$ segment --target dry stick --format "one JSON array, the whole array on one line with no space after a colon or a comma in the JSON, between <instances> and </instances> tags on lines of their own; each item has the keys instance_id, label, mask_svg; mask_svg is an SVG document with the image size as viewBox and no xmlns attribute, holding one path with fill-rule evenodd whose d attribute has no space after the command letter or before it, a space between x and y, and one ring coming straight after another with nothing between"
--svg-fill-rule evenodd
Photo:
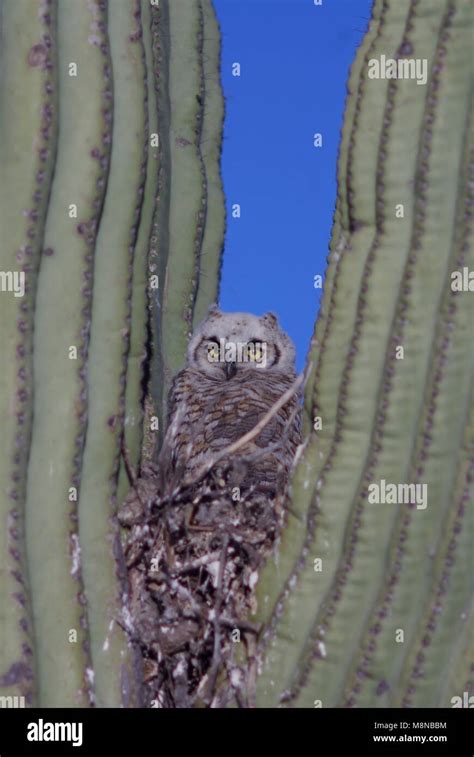
<instances>
[{"instance_id":1,"label":"dry stick","mask_svg":"<svg viewBox=\"0 0 474 757\"><path fill-rule=\"evenodd\" d=\"M127 448L125 442L124 434L122 434L121 443L121 451L125 466L126 471L131 485L136 489L136 484L138 477L132 464L131 463L129 453Z\"/></svg>"},{"instance_id":2,"label":"dry stick","mask_svg":"<svg viewBox=\"0 0 474 757\"><path fill-rule=\"evenodd\" d=\"M239 462L254 462L263 456L270 454L280 448L285 441L286 441L291 429L292 424L301 409L297 406L292 412L286 423L286 426L279 440L268 446L246 455L239 458ZM249 433L253 432L253 428ZM241 442L239 438L238 442Z\"/></svg>"},{"instance_id":3,"label":"dry stick","mask_svg":"<svg viewBox=\"0 0 474 757\"><path fill-rule=\"evenodd\" d=\"M122 432L121 445L121 452L125 465L125 469L131 485L143 509L146 510L148 502L143 500L138 487L138 480L143 477L137 474L131 462L128 450L125 443L125 434Z\"/></svg>"},{"instance_id":4,"label":"dry stick","mask_svg":"<svg viewBox=\"0 0 474 757\"><path fill-rule=\"evenodd\" d=\"M188 572L195 570L200 567L202 567L213 561L219 556L219 551L214 551L216 552L209 553L202 556L201 557L184 564L181 568L175 569L171 572L171 578L175 578Z\"/></svg>"},{"instance_id":5,"label":"dry stick","mask_svg":"<svg viewBox=\"0 0 474 757\"><path fill-rule=\"evenodd\" d=\"M214 643L212 665L209 675L208 686L208 696L211 698L214 692L216 679L219 671L220 663L221 628L220 627L220 616L223 600L223 590L224 576L226 565L227 550L229 542L229 538L227 534L224 537L221 554L218 577L216 599L214 610L214 617L213 621L214 631Z\"/></svg>"},{"instance_id":6,"label":"dry stick","mask_svg":"<svg viewBox=\"0 0 474 757\"><path fill-rule=\"evenodd\" d=\"M201 606L198 603L190 590L178 582L175 582L174 578L165 572L163 572L159 575L159 579L166 583L170 590L171 591L175 591L181 599L189 602L192 610L195 614L195 619L202 620L203 615ZM186 618L183 613L181 613L181 616ZM157 579L152 579L157 582ZM189 618L191 618L190 614Z\"/></svg>"},{"instance_id":7,"label":"dry stick","mask_svg":"<svg viewBox=\"0 0 474 757\"><path fill-rule=\"evenodd\" d=\"M233 654L233 650L232 648L230 659L225 659L224 657L223 663L227 676L227 680L221 685L212 703L215 709L226 708L234 696L238 707L244 708L245 704L242 697L241 684L232 682L232 672L239 669L234 665ZM228 680L230 685L226 684Z\"/></svg>"},{"instance_id":8,"label":"dry stick","mask_svg":"<svg viewBox=\"0 0 474 757\"><path fill-rule=\"evenodd\" d=\"M235 620L221 616L219 620L220 624L229 628L233 629L237 629L251 633L256 636L260 632L261 624L254 624L243 620L233 619Z\"/></svg>"}]
</instances>

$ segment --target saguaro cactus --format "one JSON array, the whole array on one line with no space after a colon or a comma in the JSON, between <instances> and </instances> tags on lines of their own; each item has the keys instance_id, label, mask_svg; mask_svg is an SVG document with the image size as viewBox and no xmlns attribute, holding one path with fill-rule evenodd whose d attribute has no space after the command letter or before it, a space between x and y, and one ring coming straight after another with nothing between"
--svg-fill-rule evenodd
<instances>
[{"instance_id":1,"label":"saguaro cactus","mask_svg":"<svg viewBox=\"0 0 474 757\"><path fill-rule=\"evenodd\" d=\"M3 696L24 696L27 704L46 706L140 706L141 670L124 629L127 625L127 591L115 512L129 485L121 457L122 436L132 465L139 467L143 432L143 403L148 384L155 394L156 415L180 349L191 327L195 303L203 308L216 298L223 233L223 200L218 160L223 111L219 79L219 34L210 0L91 2L68 3L54 0L5 0L0 7L0 103L2 128L0 176L1 279L0 304L1 351L0 424L3 430L0 475L0 689ZM204 249L205 283L201 285L201 255ZM213 209L206 213L211 194Z\"/></svg>"},{"instance_id":2,"label":"saguaro cactus","mask_svg":"<svg viewBox=\"0 0 474 757\"><path fill-rule=\"evenodd\" d=\"M369 29L352 67L339 160L339 191L323 301L309 357L312 365L305 401L309 434L305 451L294 478L292 509L276 562L269 562L259 584L259 620L265 625L260 641L261 669L258 705L302 707L363 706L452 706L452 699L472 687L472 593L474 426L472 325L474 321L473 284L457 292L456 279L474 270L472 239L472 174L474 165L472 119L472 72L469 65L473 11L471 3L455 2L375 0ZM427 60L427 82L423 85L412 78L370 78L369 68L383 56L394 61ZM389 484L400 485L391 499Z\"/></svg>"},{"instance_id":3,"label":"saguaro cactus","mask_svg":"<svg viewBox=\"0 0 474 757\"><path fill-rule=\"evenodd\" d=\"M130 486L120 453L123 439L132 466L139 469L145 433L148 457L163 424L164 402L172 375L183 358L189 331L217 295L224 226L224 205L219 170L223 101L219 83L219 32L210 0L93 0L69 3L58 0L5 0L0 5L0 347L2 359L0 379L0 693L44 706L141 706L142 669L127 636L129 606L116 509ZM338 197L322 307L314 330L305 400L307 443L293 480L292 503L276 560L270 558L258 584L259 657L258 706L448 706L472 686L472 516L474 455L472 239L473 168L472 77L468 65L473 10L464 0L375 0L370 26L352 67L339 159ZM427 79L372 77L383 70L382 55L410 73L410 60L427 61Z\"/></svg>"}]
</instances>

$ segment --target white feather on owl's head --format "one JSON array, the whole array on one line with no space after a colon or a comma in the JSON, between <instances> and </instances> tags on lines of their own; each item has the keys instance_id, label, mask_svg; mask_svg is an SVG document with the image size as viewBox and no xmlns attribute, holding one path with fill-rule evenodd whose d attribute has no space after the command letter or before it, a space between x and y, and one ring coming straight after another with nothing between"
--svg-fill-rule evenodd
<instances>
[{"instance_id":1,"label":"white feather on owl's head","mask_svg":"<svg viewBox=\"0 0 474 757\"><path fill-rule=\"evenodd\" d=\"M271 312L259 317L252 314L235 312L229 313L221 311L214 305L209 308L207 316L195 330L189 343L187 354L187 366L198 370L206 375L223 378L231 378L241 369L253 369L259 372L263 371L282 372L288 374L294 373L295 349L291 339L280 327L276 316Z\"/></svg>"}]
</instances>

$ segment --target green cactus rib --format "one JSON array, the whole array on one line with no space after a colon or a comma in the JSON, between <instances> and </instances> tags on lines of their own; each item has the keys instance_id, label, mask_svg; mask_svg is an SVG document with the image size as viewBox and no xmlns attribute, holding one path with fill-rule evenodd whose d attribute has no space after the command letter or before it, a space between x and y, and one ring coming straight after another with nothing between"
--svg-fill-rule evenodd
<instances>
[{"instance_id":1,"label":"green cactus rib","mask_svg":"<svg viewBox=\"0 0 474 757\"><path fill-rule=\"evenodd\" d=\"M130 4L109 4L108 28L112 63L114 103L112 149L107 191L96 242L93 298L88 370L89 412L79 500L79 531L83 565L83 573L89 618L96 701L99 706L133 706L140 702L135 660L123 629L123 602L127 595L121 573L121 550L118 529L114 519L121 438L124 417L126 362L129 346L133 257L142 200L146 166L146 75L142 43L140 4L136 2ZM130 124L129 112L134 112L134 124Z\"/></svg>"},{"instance_id":2,"label":"green cactus rib","mask_svg":"<svg viewBox=\"0 0 474 757\"><path fill-rule=\"evenodd\" d=\"M202 0L203 36L202 63L202 92L203 112L202 129L200 137L200 146L207 191L207 202L205 223L201 249L199 256L199 267L198 284L192 324L197 325L204 317L210 303L217 302L220 276L221 256L224 241L226 222L224 197L220 166L221 158L223 125L225 110L224 99L219 82L221 51L219 24L214 11L211 0Z\"/></svg>"},{"instance_id":3,"label":"green cactus rib","mask_svg":"<svg viewBox=\"0 0 474 757\"><path fill-rule=\"evenodd\" d=\"M147 78L145 94L146 98L146 114L145 131L148 142L146 176L138 235L134 250L130 348L128 359L125 404L124 438L130 462L135 470L139 469L143 439L143 411L145 372L149 322L149 306L151 299L157 291L152 287L150 291L149 250L151 241L153 218L155 210L159 170L159 148L153 145L154 136L158 134L157 106L155 88L154 66L152 45L151 10L149 0L142 0L141 5L143 40ZM117 502L123 501L130 486L126 469L123 463L120 469Z\"/></svg>"},{"instance_id":4,"label":"green cactus rib","mask_svg":"<svg viewBox=\"0 0 474 757\"><path fill-rule=\"evenodd\" d=\"M0 227L2 231L2 246L0 254L0 269L5 276L21 273L25 275L25 296L15 297L11 291L0 291L0 345L2 356L2 368L0 372L0 422L2 445L0 460L0 547L2 558L0 569L0 688L2 696L24 696L27 704L34 705L36 693L29 578L25 555L24 528L24 509L26 470L30 444L32 413L32 346L33 316L38 268L47 202L56 152L57 130L57 66L56 3L44 0L37 4L32 14L30 4L8 0L0 5L0 119L2 123L2 138L0 142Z\"/></svg>"},{"instance_id":5,"label":"green cactus rib","mask_svg":"<svg viewBox=\"0 0 474 757\"><path fill-rule=\"evenodd\" d=\"M170 43L168 9L166 4L151 7L151 36L157 132L159 138L158 161L158 184L155 201L149 244L149 317L151 352L149 363L148 395L150 399L150 414L155 414L159 421L159 428L152 433L147 426L150 443L157 436L156 452L159 446L158 442L162 435L166 415L163 411L163 390L164 368L162 352L160 346L160 301L159 292L165 279L169 243L168 224L170 201L170 184L167 180L171 173L171 163L169 133L170 125L169 78L169 53ZM151 289L152 276L158 283L158 288ZM155 451L150 451L153 460ZM144 423L148 423L149 419L145 418Z\"/></svg>"},{"instance_id":6,"label":"green cactus rib","mask_svg":"<svg viewBox=\"0 0 474 757\"><path fill-rule=\"evenodd\" d=\"M348 93L345 106L345 128L341 133L341 139L339 148L337 177L338 189L329 254L322 299L315 330L310 347L310 354L313 365L308 376L305 395L304 434L308 435L314 423L312 408L319 405L315 392L319 384L318 368L320 364L317 356L323 351L329 334L337 291L336 280L339 274L339 265L348 250L349 238L353 223L349 216L349 207L346 188L352 176L352 157L354 145L354 136L357 132L357 125L360 114L360 107L365 80L361 75L362 69L371 57L384 20L385 4L382 0L376 0L373 5L371 23L351 68L347 87Z\"/></svg>"},{"instance_id":7,"label":"green cactus rib","mask_svg":"<svg viewBox=\"0 0 474 757\"><path fill-rule=\"evenodd\" d=\"M60 104L58 153L48 209L35 312L34 355L34 421L28 473L28 491L26 505L26 530L28 558L32 567L31 580L37 656L39 700L42 707L87 706L92 696L86 613L82 581L77 518L77 494L80 489L82 456L87 420L87 398L86 375L88 336L91 313L94 242L106 187L112 131L111 74L106 27L107 15L97 0L88 4L76 3L67 8L60 5L58 13L58 37L60 68L59 91ZM70 64L78 66L76 75L70 76Z\"/></svg>"},{"instance_id":8,"label":"green cactus rib","mask_svg":"<svg viewBox=\"0 0 474 757\"><path fill-rule=\"evenodd\" d=\"M202 89L202 15L199 0L176 0L161 3L160 12L162 22L165 26L162 36L167 38L169 61L168 80L170 89L159 98L159 106L168 109L161 124L161 109L158 114L160 125L166 129L168 142L165 148L168 154L163 159L161 181L169 182L169 198L164 197L160 209L161 213L167 212L166 229L161 236L159 253L167 263L164 278L160 279L158 340L161 356L161 396L165 401L172 377L183 362L189 333L192 325L192 315L197 285L198 263L206 214L206 183L203 177L202 159L199 148L202 117L201 93Z\"/></svg>"},{"instance_id":9,"label":"green cactus rib","mask_svg":"<svg viewBox=\"0 0 474 757\"><path fill-rule=\"evenodd\" d=\"M367 80L359 90L362 98L355 133L350 139L347 200L352 226L349 255L343 257L334 283L334 316L353 325L349 341L333 322L318 361L319 380L315 385L321 402L312 409L324 419L319 440L311 439L296 476L293 497L295 511L311 526L309 536L294 564L279 601L274 604L261 649L267 652L259 685L259 704L286 702L297 707L312 706L316 699L325 705L386 706L397 702L423 704L439 703L434 693L450 652L448 626L469 600L469 587L459 557L439 633L427 642L426 633L416 642L423 624L420 610L435 578L449 557L450 542L443 545L443 536L458 506L453 489L472 372L472 341L467 324L472 322L472 306L466 293L453 314L450 276L466 243L458 244L461 186L457 180L465 155L465 127L471 90L470 73L463 64L468 56L472 9L467 4L416 2L405 5L385 2L379 39L370 56L427 58L430 63L430 77L425 91L412 80ZM426 510L400 505L396 511L388 504L370 505L367 500L369 484L382 481L427 483L430 501ZM352 258L363 259L363 277L352 275L353 282L360 281L353 313L354 296L338 307L339 284ZM413 649L419 655L421 643L434 651L423 648L423 685L404 678L419 674L419 656L414 668L407 663ZM283 583L271 565L259 592L264 601L270 581ZM471 531L464 527L461 538L467 555ZM403 629L406 643L396 646L395 629ZM403 202L405 217L396 218L395 207ZM313 569L314 558L322 558L322 573ZM382 124L377 141L369 125ZM404 346L404 359L396 359L397 347ZM459 186L449 197L444 186ZM372 239L364 234L367 223L372 229ZM432 37L432 27L439 28L438 39Z\"/></svg>"}]
</instances>

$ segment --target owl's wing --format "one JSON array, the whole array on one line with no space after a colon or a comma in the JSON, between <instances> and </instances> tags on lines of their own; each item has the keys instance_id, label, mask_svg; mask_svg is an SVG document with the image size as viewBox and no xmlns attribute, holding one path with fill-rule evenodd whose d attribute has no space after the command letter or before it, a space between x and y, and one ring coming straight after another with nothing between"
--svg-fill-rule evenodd
<instances>
[{"instance_id":1,"label":"owl's wing","mask_svg":"<svg viewBox=\"0 0 474 757\"><path fill-rule=\"evenodd\" d=\"M190 393L189 377L185 368L174 377L170 390L168 400L168 411L167 428L159 456L159 467L161 483L161 490L163 491L175 482L184 471L186 455L186 449L189 445L190 438L189 429L189 416L186 405L186 398Z\"/></svg>"},{"instance_id":2,"label":"owl's wing","mask_svg":"<svg viewBox=\"0 0 474 757\"><path fill-rule=\"evenodd\" d=\"M237 441L243 436L254 429L267 413L269 408L267 396L263 402L260 396L248 395L230 397L223 393L222 397L218 398L208 413L204 434L206 442L211 446L216 446L222 439L227 445ZM285 432L296 405L297 400L295 397L276 413L265 425L262 430L253 440L253 444L263 449L276 443ZM273 403L277 402L281 395L275 392L272 397Z\"/></svg>"},{"instance_id":3,"label":"owl's wing","mask_svg":"<svg viewBox=\"0 0 474 757\"><path fill-rule=\"evenodd\" d=\"M226 413L222 413L215 424L210 423L205 432L205 438L208 443L212 445L219 440L225 440L229 445L237 441L243 436L254 429L266 413L262 411L250 411L242 415L231 411ZM269 422L254 440L257 445L263 448L276 441L279 426L278 419L274 418Z\"/></svg>"}]
</instances>

